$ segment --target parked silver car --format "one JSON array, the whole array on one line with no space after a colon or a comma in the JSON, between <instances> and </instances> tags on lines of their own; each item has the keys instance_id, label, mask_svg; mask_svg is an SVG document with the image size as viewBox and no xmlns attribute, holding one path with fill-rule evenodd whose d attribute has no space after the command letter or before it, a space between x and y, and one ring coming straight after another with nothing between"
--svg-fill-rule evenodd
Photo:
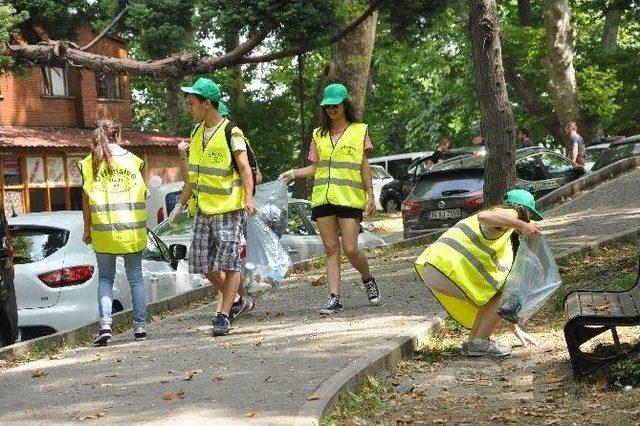
<instances>
[{"instance_id":1,"label":"parked silver car","mask_svg":"<svg viewBox=\"0 0 640 426\"><path fill-rule=\"evenodd\" d=\"M298 199L290 199L288 205L289 218L287 227L280 241L289 254L293 262L324 255L324 250L321 238L315 224L311 219L311 206L309 201ZM168 245L173 244L182 244L189 247L193 230L193 219L182 213L172 225L165 221L153 229L153 233ZM362 229L358 239L360 248L378 246L387 244L378 235Z\"/></svg>"}]
</instances>

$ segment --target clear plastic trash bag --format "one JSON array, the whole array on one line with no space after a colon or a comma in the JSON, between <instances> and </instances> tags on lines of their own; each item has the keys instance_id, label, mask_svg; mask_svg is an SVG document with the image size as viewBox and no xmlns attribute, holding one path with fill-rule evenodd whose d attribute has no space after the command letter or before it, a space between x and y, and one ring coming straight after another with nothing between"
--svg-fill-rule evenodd
<instances>
[{"instance_id":1,"label":"clear plastic trash bag","mask_svg":"<svg viewBox=\"0 0 640 426\"><path fill-rule=\"evenodd\" d=\"M257 186L254 200L257 211L261 218L272 230L279 238L283 235L288 225L288 204L287 183L283 180L277 180L272 182L268 182Z\"/></svg>"},{"instance_id":2,"label":"clear plastic trash bag","mask_svg":"<svg viewBox=\"0 0 640 426\"><path fill-rule=\"evenodd\" d=\"M544 236L530 237L520 235L519 240L519 245L512 268L503 287L501 301L498 310L498 314L505 319L513 323L525 323L531 316L537 312L560 286L561 280L558 269L551 250Z\"/></svg>"},{"instance_id":3,"label":"clear plastic trash bag","mask_svg":"<svg viewBox=\"0 0 640 426\"><path fill-rule=\"evenodd\" d=\"M292 264L290 257L273 231L264 222L259 215L247 216L246 235L247 253L243 270L245 290L250 294L257 295L267 290L273 290L286 276Z\"/></svg>"}]
</instances>

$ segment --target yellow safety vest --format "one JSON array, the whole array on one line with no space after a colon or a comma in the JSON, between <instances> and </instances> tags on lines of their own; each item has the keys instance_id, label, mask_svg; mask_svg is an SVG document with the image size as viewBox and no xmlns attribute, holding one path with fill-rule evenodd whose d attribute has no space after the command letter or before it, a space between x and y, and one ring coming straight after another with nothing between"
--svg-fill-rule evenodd
<instances>
[{"instance_id":1,"label":"yellow safety vest","mask_svg":"<svg viewBox=\"0 0 640 426\"><path fill-rule=\"evenodd\" d=\"M146 224L147 216L145 203L146 193L146 186L141 171L144 162L134 154L128 152L123 155L114 155L111 162L112 170L107 167L106 160L101 163L95 179L93 173L92 155L87 156L79 162L83 178L83 190L88 195L91 218L91 234L92 244L96 253L122 254L135 253L145 249L147 242L147 233Z\"/></svg>"},{"instance_id":2,"label":"yellow safety vest","mask_svg":"<svg viewBox=\"0 0 640 426\"><path fill-rule=\"evenodd\" d=\"M364 210L366 203L366 194L362 185L361 165L364 154L364 142L367 132L367 125L363 123L350 123L334 146L328 133L322 136L319 128L314 129L313 138L318 154L318 160L314 177L314 184L312 194L312 207L330 203L336 205L350 207Z\"/></svg>"},{"instance_id":3,"label":"yellow safety vest","mask_svg":"<svg viewBox=\"0 0 640 426\"><path fill-rule=\"evenodd\" d=\"M425 249L415 262L415 268L420 277L424 280L423 268L427 263L436 268L455 283L467 296L469 300L460 299L432 290L434 295L452 317L465 327L471 328L475 321L479 307L487 303L502 287L511 268L513 261L513 251L510 238L514 229L509 229L500 236L494 239L489 239L484 236L481 230L477 214L462 220L448 230L435 242Z\"/></svg>"},{"instance_id":4,"label":"yellow safety vest","mask_svg":"<svg viewBox=\"0 0 640 426\"><path fill-rule=\"evenodd\" d=\"M195 205L192 201L190 208L190 213L194 213L195 207L205 214L220 214L243 209L245 205L244 190L240 176L233 165L232 154L228 147L224 130L228 120L225 119L218 127L204 149L204 123L200 124L192 135L189 152L189 180L194 195ZM232 135L244 136L240 128L234 127L232 131Z\"/></svg>"}]
</instances>

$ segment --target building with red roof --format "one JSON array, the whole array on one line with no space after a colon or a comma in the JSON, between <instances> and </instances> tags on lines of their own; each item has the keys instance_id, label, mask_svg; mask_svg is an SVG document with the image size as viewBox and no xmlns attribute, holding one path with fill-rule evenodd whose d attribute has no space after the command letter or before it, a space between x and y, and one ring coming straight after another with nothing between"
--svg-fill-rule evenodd
<instances>
[{"instance_id":1,"label":"building with red roof","mask_svg":"<svg viewBox=\"0 0 640 426\"><path fill-rule=\"evenodd\" d=\"M99 118L112 117L123 125L122 145L146 161L146 179L154 175L160 176L163 182L180 180L176 146L182 138L158 133L131 130L131 95L127 76L107 75L84 69L42 66L29 69L24 75L0 74L0 189L7 214L74 209L81 209L81 179L76 163L89 153L94 124ZM126 45L122 40L105 36L88 51L114 57L127 58ZM81 46L88 43L97 35L86 27L78 30L76 42Z\"/></svg>"}]
</instances>

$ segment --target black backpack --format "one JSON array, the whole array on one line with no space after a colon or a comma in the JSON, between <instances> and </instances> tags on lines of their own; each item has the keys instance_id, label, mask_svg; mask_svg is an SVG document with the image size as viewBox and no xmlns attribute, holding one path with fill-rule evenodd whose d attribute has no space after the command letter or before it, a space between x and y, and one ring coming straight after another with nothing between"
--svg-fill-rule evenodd
<instances>
[{"instance_id":1,"label":"black backpack","mask_svg":"<svg viewBox=\"0 0 640 426\"><path fill-rule=\"evenodd\" d=\"M253 193L255 196L256 180L258 167L257 160L255 153L248 142L246 144L248 161L250 166L254 185L253 186ZM225 137L231 156L234 168L239 173L239 169L235 157L231 148L231 138L232 130L235 126L235 123L228 121L225 127Z\"/></svg>"}]
</instances>

